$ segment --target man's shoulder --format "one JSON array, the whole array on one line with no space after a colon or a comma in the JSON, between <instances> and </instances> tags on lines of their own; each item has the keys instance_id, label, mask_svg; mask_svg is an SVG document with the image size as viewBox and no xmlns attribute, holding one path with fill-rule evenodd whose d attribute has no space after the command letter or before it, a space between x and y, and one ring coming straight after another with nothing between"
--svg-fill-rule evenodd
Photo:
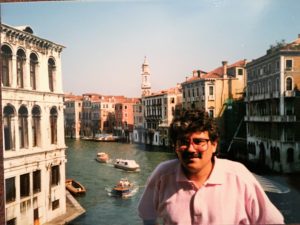
<instances>
[{"instance_id":1,"label":"man's shoulder","mask_svg":"<svg viewBox=\"0 0 300 225\"><path fill-rule=\"evenodd\" d=\"M178 159L171 159L173 160L169 160L162 162L158 165L154 171L154 175L155 174L159 176L162 176L170 174L175 174L178 168L179 163Z\"/></svg>"},{"instance_id":2,"label":"man's shoulder","mask_svg":"<svg viewBox=\"0 0 300 225\"><path fill-rule=\"evenodd\" d=\"M228 176L233 176L238 177L244 180L247 180L253 178L253 176L252 174L242 163L230 160L224 159L217 159L218 166L223 172L225 174Z\"/></svg>"}]
</instances>

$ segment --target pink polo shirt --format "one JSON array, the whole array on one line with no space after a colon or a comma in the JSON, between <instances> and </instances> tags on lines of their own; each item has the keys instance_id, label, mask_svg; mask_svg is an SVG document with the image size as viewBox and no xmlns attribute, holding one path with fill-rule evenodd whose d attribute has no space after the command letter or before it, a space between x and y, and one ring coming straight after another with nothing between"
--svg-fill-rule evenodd
<instances>
[{"instance_id":1,"label":"pink polo shirt","mask_svg":"<svg viewBox=\"0 0 300 225\"><path fill-rule=\"evenodd\" d=\"M148 179L147 184L138 206L139 216L150 224L160 217L164 222L164 224L177 224L181 225L198 224L284 224L284 218L277 208L270 201L259 183L247 168L241 164L233 161L215 158L215 162L213 170L209 178L201 188L197 189L193 183L186 178L177 159L167 161L162 163L156 168Z\"/></svg>"}]
</instances>

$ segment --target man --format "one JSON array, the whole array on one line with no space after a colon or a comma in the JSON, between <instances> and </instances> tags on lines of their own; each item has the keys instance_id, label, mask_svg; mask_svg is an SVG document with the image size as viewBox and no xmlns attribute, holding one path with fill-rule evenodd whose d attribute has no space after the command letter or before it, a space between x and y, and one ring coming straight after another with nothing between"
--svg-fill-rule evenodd
<instances>
[{"instance_id":1,"label":"man","mask_svg":"<svg viewBox=\"0 0 300 225\"><path fill-rule=\"evenodd\" d=\"M215 156L217 148L218 134L216 125L212 118L209 118L207 113L203 111L187 111L178 118L175 118L170 127L170 136L171 144L175 149L178 159L170 160L162 163L156 168L148 179L147 184L138 206L139 216L142 218L145 225L149 225L158 224L158 219L162 220L164 224L178 224L182 225L199 224L284 224L284 218L278 210L271 202L258 182L251 173L242 164L224 159L219 159Z\"/></svg>"}]
</instances>

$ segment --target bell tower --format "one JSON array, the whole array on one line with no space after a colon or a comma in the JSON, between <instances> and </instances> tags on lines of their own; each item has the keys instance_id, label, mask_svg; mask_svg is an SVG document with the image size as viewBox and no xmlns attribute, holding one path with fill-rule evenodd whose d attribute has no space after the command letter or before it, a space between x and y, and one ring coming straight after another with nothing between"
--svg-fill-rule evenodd
<instances>
[{"instance_id":1,"label":"bell tower","mask_svg":"<svg viewBox=\"0 0 300 225\"><path fill-rule=\"evenodd\" d=\"M151 94L151 89L150 78L150 74L149 65L146 57L145 55L144 62L142 65L142 74L141 72L142 78L142 85L141 83L142 96L147 96Z\"/></svg>"}]
</instances>

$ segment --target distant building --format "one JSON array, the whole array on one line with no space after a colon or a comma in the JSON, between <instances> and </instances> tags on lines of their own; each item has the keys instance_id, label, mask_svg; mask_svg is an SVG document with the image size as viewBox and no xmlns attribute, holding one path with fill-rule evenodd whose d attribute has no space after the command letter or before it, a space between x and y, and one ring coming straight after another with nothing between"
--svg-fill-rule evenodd
<instances>
[{"instance_id":1,"label":"distant building","mask_svg":"<svg viewBox=\"0 0 300 225\"><path fill-rule=\"evenodd\" d=\"M1 33L2 79L2 95L4 155L5 197L6 224L42 224L66 213L65 170L66 159L65 155L63 98L61 64L61 53L64 47L34 35L33 31L29 26L13 27L2 24Z\"/></svg>"},{"instance_id":2,"label":"distant building","mask_svg":"<svg viewBox=\"0 0 300 225\"><path fill-rule=\"evenodd\" d=\"M180 85L182 85L183 103L183 109L203 109L208 112L210 116L215 117L220 117L223 111L226 104L234 99L238 99L243 96L246 83L246 69L245 71L246 62L245 60L241 60L231 65L228 65L227 61L223 61L221 66L209 72L198 70L193 71L193 75L191 77L187 77L187 80Z\"/></svg>"},{"instance_id":3,"label":"distant building","mask_svg":"<svg viewBox=\"0 0 300 225\"><path fill-rule=\"evenodd\" d=\"M82 113L81 122L81 135L88 137L93 137L97 134L102 133L113 133L115 125L115 104L122 103L126 101L126 97L122 96L107 96L94 93L87 93L83 95Z\"/></svg>"},{"instance_id":4,"label":"distant building","mask_svg":"<svg viewBox=\"0 0 300 225\"><path fill-rule=\"evenodd\" d=\"M65 136L71 138L79 139L80 137L81 124L82 106L82 96L78 96L70 94L65 94L64 99L65 111L64 109L65 121Z\"/></svg>"},{"instance_id":5,"label":"distant building","mask_svg":"<svg viewBox=\"0 0 300 225\"><path fill-rule=\"evenodd\" d=\"M142 106L144 118L144 138L138 137L139 140L144 140L146 144L161 146L168 146L169 142L168 137L168 129L171 122L173 118L175 112L178 107L181 107L182 98L181 87L179 84L177 87L155 93L151 93L151 95L146 96L142 97Z\"/></svg>"},{"instance_id":6,"label":"distant building","mask_svg":"<svg viewBox=\"0 0 300 225\"><path fill-rule=\"evenodd\" d=\"M133 105L133 115L134 119L133 134L133 142L140 143L145 143L144 137L143 132L144 134L144 123L143 108L141 99L139 99L139 100L137 103Z\"/></svg>"},{"instance_id":7,"label":"distant building","mask_svg":"<svg viewBox=\"0 0 300 225\"><path fill-rule=\"evenodd\" d=\"M271 47L265 55L252 61L247 64L247 70L248 76L246 101L247 105L247 116L244 117L247 124L247 138L248 156L250 160L256 161L261 165L266 165L275 171L288 172L300 171L300 93L299 89L300 85L300 34L295 41L287 44L283 42Z\"/></svg>"},{"instance_id":8,"label":"distant building","mask_svg":"<svg viewBox=\"0 0 300 225\"><path fill-rule=\"evenodd\" d=\"M134 124L134 105L141 101L137 98L127 98L123 101L125 102L116 103L115 106L115 120L114 133L118 136L124 137L126 141L131 141L132 139L131 134L132 136Z\"/></svg>"}]
</instances>

